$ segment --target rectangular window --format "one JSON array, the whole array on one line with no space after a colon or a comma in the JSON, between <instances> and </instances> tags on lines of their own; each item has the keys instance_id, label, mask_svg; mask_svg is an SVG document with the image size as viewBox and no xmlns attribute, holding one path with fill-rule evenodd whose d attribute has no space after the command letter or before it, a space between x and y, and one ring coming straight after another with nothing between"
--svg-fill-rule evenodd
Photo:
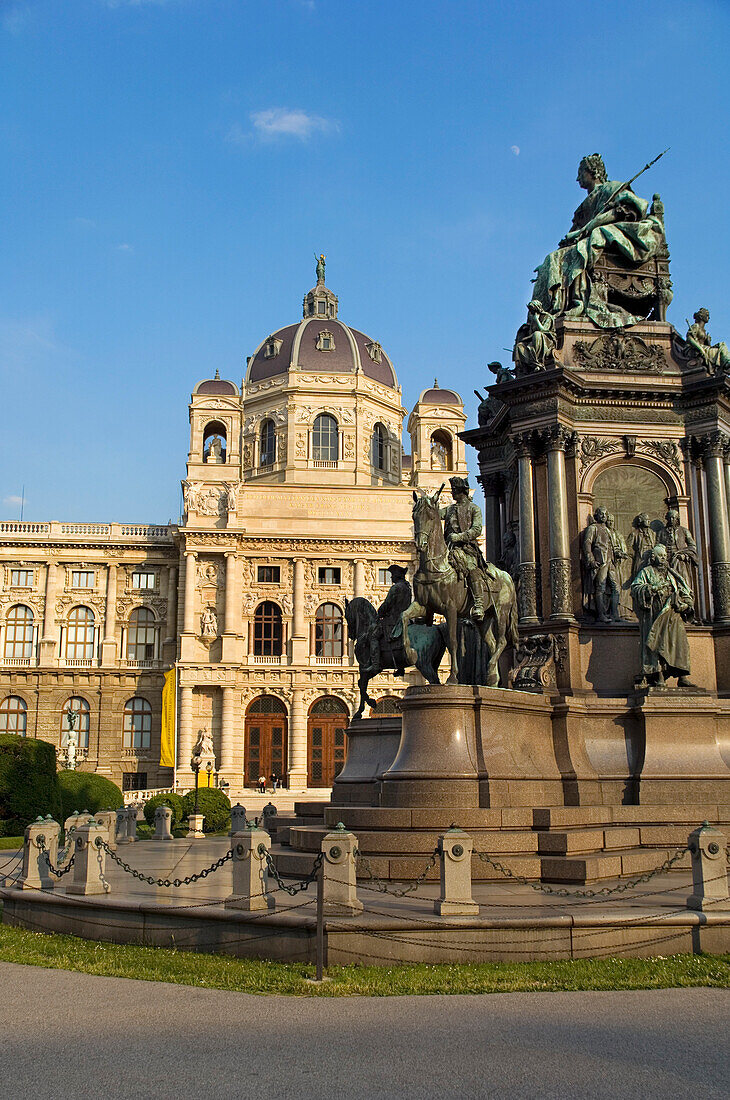
<instances>
[{"instance_id":1,"label":"rectangular window","mask_svg":"<svg viewBox=\"0 0 730 1100\"><path fill-rule=\"evenodd\" d=\"M93 571L82 571L74 570L71 574L71 584L73 588L83 588L88 589L94 587L94 577L95 575Z\"/></svg>"},{"instance_id":2,"label":"rectangular window","mask_svg":"<svg viewBox=\"0 0 730 1100\"><path fill-rule=\"evenodd\" d=\"M257 571L258 583L280 584L280 566L266 565L259 565Z\"/></svg>"},{"instance_id":3,"label":"rectangular window","mask_svg":"<svg viewBox=\"0 0 730 1100\"><path fill-rule=\"evenodd\" d=\"M319 567L318 572L318 578L319 584L328 585L339 585L341 582L341 567Z\"/></svg>"},{"instance_id":4,"label":"rectangular window","mask_svg":"<svg viewBox=\"0 0 730 1100\"><path fill-rule=\"evenodd\" d=\"M378 568L378 585L382 587L390 587L390 578L389 573L387 568Z\"/></svg>"},{"instance_id":5,"label":"rectangular window","mask_svg":"<svg viewBox=\"0 0 730 1100\"><path fill-rule=\"evenodd\" d=\"M147 772L138 772L136 773L124 773L122 777L123 785L123 791L147 790Z\"/></svg>"},{"instance_id":6,"label":"rectangular window","mask_svg":"<svg viewBox=\"0 0 730 1100\"><path fill-rule=\"evenodd\" d=\"M318 301L317 305L318 307L318 315L326 315L326 303L322 301Z\"/></svg>"},{"instance_id":7,"label":"rectangular window","mask_svg":"<svg viewBox=\"0 0 730 1100\"><path fill-rule=\"evenodd\" d=\"M11 587L27 587L29 588L33 586L33 570L21 569L13 569L11 572Z\"/></svg>"},{"instance_id":8,"label":"rectangular window","mask_svg":"<svg viewBox=\"0 0 730 1100\"><path fill-rule=\"evenodd\" d=\"M155 572L134 572L132 575L132 585L133 589L146 589L150 590L155 588Z\"/></svg>"}]
</instances>

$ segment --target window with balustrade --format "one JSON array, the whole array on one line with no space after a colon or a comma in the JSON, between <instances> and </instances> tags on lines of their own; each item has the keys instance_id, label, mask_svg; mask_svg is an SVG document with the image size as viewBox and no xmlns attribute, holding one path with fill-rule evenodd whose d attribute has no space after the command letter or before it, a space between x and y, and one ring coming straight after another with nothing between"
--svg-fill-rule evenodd
<instances>
[{"instance_id":1,"label":"window with balustrade","mask_svg":"<svg viewBox=\"0 0 730 1100\"><path fill-rule=\"evenodd\" d=\"M27 721L27 704L21 697L12 695L6 697L0 704L0 733L5 733L25 736Z\"/></svg>"},{"instance_id":2,"label":"window with balustrade","mask_svg":"<svg viewBox=\"0 0 730 1100\"><path fill-rule=\"evenodd\" d=\"M77 735L79 748L88 750L89 744L90 718L90 705L83 697L73 696L68 699L63 707L61 717L61 737L70 731L71 727L69 720L70 713L75 715L74 729Z\"/></svg>"},{"instance_id":3,"label":"window with balustrade","mask_svg":"<svg viewBox=\"0 0 730 1100\"><path fill-rule=\"evenodd\" d=\"M343 619L341 609L335 603L323 603L317 610L315 618L314 647L316 658L341 658L343 654Z\"/></svg>"},{"instance_id":4,"label":"window with balustrade","mask_svg":"<svg viewBox=\"0 0 730 1100\"><path fill-rule=\"evenodd\" d=\"M283 643L283 631L281 610L277 604L272 601L265 601L257 606L254 616L253 645L254 656L281 656Z\"/></svg>"},{"instance_id":5,"label":"window with balustrade","mask_svg":"<svg viewBox=\"0 0 730 1100\"><path fill-rule=\"evenodd\" d=\"M149 608L141 607L133 610L129 617L126 642L126 657L128 661L149 661L155 658L157 630L157 624L154 614Z\"/></svg>"},{"instance_id":6,"label":"window with balustrade","mask_svg":"<svg viewBox=\"0 0 730 1100\"><path fill-rule=\"evenodd\" d=\"M339 457L339 438L338 423L334 416L327 414L320 414L315 418L312 434L312 456L314 461L337 462Z\"/></svg>"},{"instance_id":7,"label":"window with balustrade","mask_svg":"<svg viewBox=\"0 0 730 1100\"><path fill-rule=\"evenodd\" d=\"M152 720L152 709L150 703L142 697L133 697L125 703L123 719L123 747L133 749L146 749L150 748Z\"/></svg>"},{"instance_id":8,"label":"window with balustrade","mask_svg":"<svg viewBox=\"0 0 730 1100\"><path fill-rule=\"evenodd\" d=\"M66 660L92 662L94 655L94 646L95 624L94 613L90 608L83 606L78 606L73 608L69 614L67 622L64 655Z\"/></svg>"},{"instance_id":9,"label":"window with balustrade","mask_svg":"<svg viewBox=\"0 0 730 1100\"><path fill-rule=\"evenodd\" d=\"M33 654L34 616L31 608L24 605L14 605L9 609L6 620L5 631L4 656L6 660L29 660Z\"/></svg>"}]
</instances>

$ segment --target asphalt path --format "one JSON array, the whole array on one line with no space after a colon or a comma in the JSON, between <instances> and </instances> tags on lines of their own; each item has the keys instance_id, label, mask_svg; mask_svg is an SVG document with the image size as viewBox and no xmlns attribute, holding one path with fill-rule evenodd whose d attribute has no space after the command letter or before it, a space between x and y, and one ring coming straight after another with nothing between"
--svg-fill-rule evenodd
<instances>
[{"instance_id":1,"label":"asphalt path","mask_svg":"<svg viewBox=\"0 0 730 1100\"><path fill-rule=\"evenodd\" d=\"M642 1098L724 1100L730 1095L727 1032L730 1021L730 991L702 989L581 993L526 993L462 996L314 999L244 994L89 975L2 963L0 967L1 1062L0 1097L16 1100L112 1100L134 1098L286 1100L387 1098L457 1100L476 1098Z\"/></svg>"}]
</instances>

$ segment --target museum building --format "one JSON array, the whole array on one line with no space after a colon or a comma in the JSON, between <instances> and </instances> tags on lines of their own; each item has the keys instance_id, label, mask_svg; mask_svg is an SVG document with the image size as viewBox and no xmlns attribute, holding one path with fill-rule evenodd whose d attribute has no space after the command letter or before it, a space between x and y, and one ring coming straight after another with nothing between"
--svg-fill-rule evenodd
<instances>
[{"instance_id":1,"label":"museum building","mask_svg":"<svg viewBox=\"0 0 730 1100\"><path fill-rule=\"evenodd\" d=\"M0 731L40 738L59 746L75 712L82 769L102 773L129 790L170 786L174 774L159 765L163 677L170 668L177 668L177 785L191 786L190 757L200 728L211 732L218 765L215 781L228 783L232 795L274 773L293 789L328 787L345 762L348 719L357 705L357 670L344 622L345 600L355 595L381 603L390 584L388 565L412 566L412 489L437 487L453 473L467 474L462 432L466 419L460 395L436 383L422 392L406 423L412 453L404 453L402 393L392 363L380 343L338 319L338 297L325 284L323 258L318 265L317 284L304 298L302 319L268 334L249 359L241 386L217 375L196 384L190 401L190 446L183 489L184 511L179 525L0 521ZM394 708L409 681L384 673L375 684L379 709Z\"/></svg>"}]
</instances>

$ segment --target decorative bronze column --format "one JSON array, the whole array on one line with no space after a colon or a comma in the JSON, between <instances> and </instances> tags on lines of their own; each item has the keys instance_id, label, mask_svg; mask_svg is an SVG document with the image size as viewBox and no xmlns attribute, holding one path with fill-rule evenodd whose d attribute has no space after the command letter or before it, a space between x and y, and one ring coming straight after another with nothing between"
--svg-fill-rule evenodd
<instances>
[{"instance_id":1,"label":"decorative bronze column","mask_svg":"<svg viewBox=\"0 0 730 1100\"><path fill-rule=\"evenodd\" d=\"M707 503L710 539L710 557L713 601L713 617L715 622L730 622L730 527L728 517L728 504L725 480L725 468L724 457L729 437L718 431L699 438L705 471L707 488Z\"/></svg>"},{"instance_id":2,"label":"decorative bronze column","mask_svg":"<svg viewBox=\"0 0 730 1100\"><path fill-rule=\"evenodd\" d=\"M519 619L520 623L529 624L538 623L537 610L537 594L538 570L536 561L532 454L530 433L523 433L512 440L518 459L519 527L519 544L520 560L518 593Z\"/></svg>"},{"instance_id":3,"label":"decorative bronze column","mask_svg":"<svg viewBox=\"0 0 730 1100\"><path fill-rule=\"evenodd\" d=\"M555 425L543 431L542 436L547 454L547 479L548 501L550 585L551 603L550 619L570 619L574 618L572 596L572 575L569 546L565 464L565 450L574 441L574 434L561 425Z\"/></svg>"}]
</instances>

